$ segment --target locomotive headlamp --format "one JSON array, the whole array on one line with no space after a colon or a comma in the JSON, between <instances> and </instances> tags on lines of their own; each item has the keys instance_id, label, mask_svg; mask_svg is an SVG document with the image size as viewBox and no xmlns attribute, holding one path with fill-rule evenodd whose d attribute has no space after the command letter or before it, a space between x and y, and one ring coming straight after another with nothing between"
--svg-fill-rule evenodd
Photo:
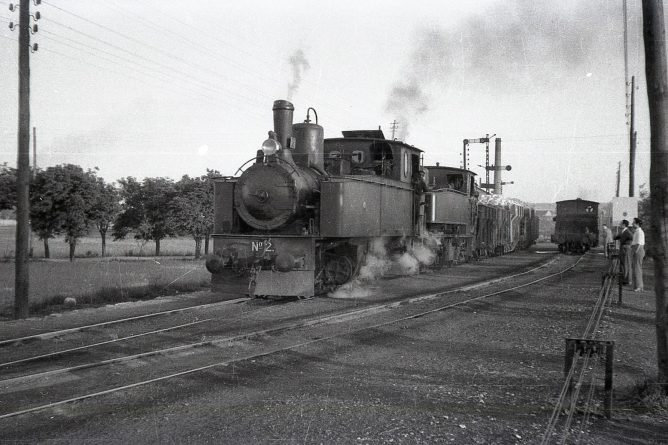
<instances>
[{"instance_id":1,"label":"locomotive headlamp","mask_svg":"<svg viewBox=\"0 0 668 445\"><path fill-rule=\"evenodd\" d=\"M281 148L281 144L277 141L273 139L268 139L263 142L262 147L261 149L265 156L271 156L277 153Z\"/></svg>"}]
</instances>

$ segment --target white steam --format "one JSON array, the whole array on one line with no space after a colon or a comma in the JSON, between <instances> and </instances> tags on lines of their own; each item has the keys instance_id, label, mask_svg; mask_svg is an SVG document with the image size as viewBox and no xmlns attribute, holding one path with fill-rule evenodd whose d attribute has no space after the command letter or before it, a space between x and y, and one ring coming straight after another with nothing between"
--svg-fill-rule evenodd
<instances>
[{"instance_id":1,"label":"white steam","mask_svg":"<svg viewBox=\"0 0 668 445\"><path fill-rule=\"evenodd\" d=\"M364 264L361 268L357 279L364 281L372 281L386 274L390 269L392 265L392 262L387 253L383 240L379 238L373 240L369 248Z\"/></svg>"},{"instance_id":2,"label":"white steam","mask_svg":"<svg viewBox=\"0 0 668 445\"><path fill-rule=\"evenodd\" d=\"M358 276L351 281L343 285L328 296L332 298L349 299L369 297L372 293L371 283L376 280L386 275L417 275L420 271L420 266L432 266L437 256L436 250L441 243L438 238L429 236L422 239L422 243L416 243L409 247L403 254L389 255L383 239L379 238L373 240L367 253L364 264L360 269Z\"/></svg>"}]
</instances>

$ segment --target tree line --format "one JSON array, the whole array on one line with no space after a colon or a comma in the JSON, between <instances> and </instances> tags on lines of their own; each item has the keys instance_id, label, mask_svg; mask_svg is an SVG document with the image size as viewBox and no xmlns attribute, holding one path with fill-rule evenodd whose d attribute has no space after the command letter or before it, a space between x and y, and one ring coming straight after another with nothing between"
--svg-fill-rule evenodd
<instances>
[{"instance_id":1,"label":"tree line","mask_svg":"<svg viewBox=\"0 0 668 445\"><path fill-rule=\"evenodd\" d=\"M131 236L144 242L155 241L155 256L160 255L160 242L169 236L191 236L195 243L195 257L199 259L204 242L204 252L208 253L209 237L213 229L213 206L214 194L212 178L220 175L218 171L208 170L206 174L195 178L185 175L178 181L163 177L147 178L140 181L133 177L122 178L115 183L108 183L97 175L98 168L85 170L78 165L64 164L34 171L30 187L30 208L31 229L44 243L45 258L49 258L49 240L61 235L69 245L69 259L73 261L78 240L95 228L100 233L102 257L106 255L106 241L109 231L115 241ZM0 165L0 210L14 208L16 204L16 169L5 164Z\"/></svg>"}]
</instances>

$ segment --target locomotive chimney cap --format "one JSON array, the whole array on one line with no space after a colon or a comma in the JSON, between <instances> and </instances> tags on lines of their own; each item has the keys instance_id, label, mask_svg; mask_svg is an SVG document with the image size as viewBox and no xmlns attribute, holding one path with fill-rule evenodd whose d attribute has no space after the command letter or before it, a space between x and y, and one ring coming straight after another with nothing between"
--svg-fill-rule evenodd
<instances>
[{"instance_id":1,"label":"locomotive chimney cap","mask_svg":"<svg viewBox=\"0 0 668 445\"><path fill-rule=\"evenodd\" d=\"M290 102L286 100L275 100L273 104L273 110L281 110L279 109L288 110L294 110L294 105Z\"/></svg>"}]
</instances>

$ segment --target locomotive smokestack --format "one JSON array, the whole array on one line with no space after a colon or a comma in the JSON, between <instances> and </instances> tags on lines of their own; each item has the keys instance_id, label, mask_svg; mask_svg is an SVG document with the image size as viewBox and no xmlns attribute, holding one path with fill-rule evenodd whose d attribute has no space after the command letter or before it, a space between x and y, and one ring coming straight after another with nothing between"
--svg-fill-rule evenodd
<instances>
[{"instance_id":1,"label":"locomotive smokestack","mask_svg":"<svg viewBox=\"0 0 668 445\"><path fill-rule=\"evenodd\" d=\"M501 138L495 138L495 150L494 173L494 194L502 194L502 180L501 173L504 168L501 163Z\"/></svg>"},{"instance_id":2,"label":"locomotive smokestack","mask_svg":"<svg viewBox=\"0 0 668 445\"><path fill-rule=\"evenodd\" d=\"M292 103L286 100L276 100L273 105L274 129L278 140L283 148L286 149L293 148L289 145L292 135L292 127L294 107Z\"/></svg>"}]
</instances>

